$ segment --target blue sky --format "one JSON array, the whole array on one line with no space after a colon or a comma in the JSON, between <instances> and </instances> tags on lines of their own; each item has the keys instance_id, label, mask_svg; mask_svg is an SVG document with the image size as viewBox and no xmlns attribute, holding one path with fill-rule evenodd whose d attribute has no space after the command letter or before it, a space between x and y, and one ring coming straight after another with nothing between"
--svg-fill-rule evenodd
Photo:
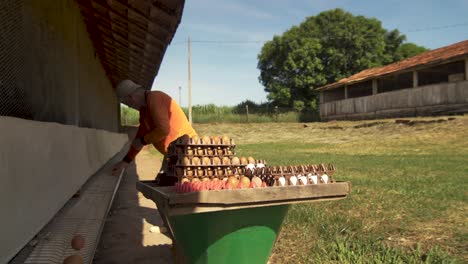
<instances>
[{"instance_id":1,"label":"blue sky","mask_svg":"<svg viewBox=\"0 0 468 264\"><path fill-rule=\"evenodd\" d=\"M188 34L193 42L191 46L192 92L193 104L201 104L234 105L247 99L259 102L266 102L266 94L258 81L257 56L263 45L261 41L271 40L274 35L279 35L292 26L301 23L306 17L315 15L323 11L339 7L357 15L378 18L386 29L398 29L407 36L407 41L433 49L468 39L468 0L410 0L389 0L385 1L365 0L245 0L186 0L183 17L176 34L168 48L158 74L153 85L153 89L164 91L179 101L179 86L182 87L182 105L186 107L188 82L187 71L187 41ZM204 40L223 41L250 41L250 43L196 43Z\"/></svg>"}]
</instances>

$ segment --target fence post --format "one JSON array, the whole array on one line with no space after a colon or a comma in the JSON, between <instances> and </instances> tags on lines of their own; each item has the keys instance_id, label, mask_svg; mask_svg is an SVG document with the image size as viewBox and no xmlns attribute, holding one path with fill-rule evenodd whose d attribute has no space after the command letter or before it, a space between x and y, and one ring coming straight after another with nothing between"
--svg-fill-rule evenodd
<instances>
[{"instance_id":1,"label":"fence post","mask_svg":"<svg viewBox=\"0 0 468 264\"><path fill-rule=\"evenodd\" d=\"M249 112L248 105L246 105L246 111L247 123L249 123Z\"/></svg>"},{"instance_id":2,"label":"fence post","mask_svg":"<svg viewBox=\"0 0 468 264\"><path fill-rule=\"evenodd\" d=\"M277 123L278 121L278 106L275 106L274 109L275 117Z\"/></svg>"}]
</instances>

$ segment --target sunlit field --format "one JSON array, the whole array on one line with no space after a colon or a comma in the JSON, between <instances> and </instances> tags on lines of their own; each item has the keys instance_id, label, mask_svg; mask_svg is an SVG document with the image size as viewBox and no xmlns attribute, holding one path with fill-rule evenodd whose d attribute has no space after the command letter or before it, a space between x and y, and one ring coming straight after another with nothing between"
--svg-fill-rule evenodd
<instances>
[{"instance_id":1,"label":"sunlit field","mask_svg":"<svg viewBox=\"0 0 468 264\"><path fill-rule=\"evenodd\" d=\"M394 119L353 122L232 124L196 124L195 128L200 135L228 135L236 140L238 156L252 156L259 159L265 159L270 165L285 165L319 163L333 163L337 168L336 179L353 182L352 195L346 200L292 206L286 219L279 239L273 251L270 263L462 263L468 261L467 193L468 171L468 117L456 117L453 121L447 117L410 119L419 121L411 124L396 124Z\"/></svg>"}]
</instances>

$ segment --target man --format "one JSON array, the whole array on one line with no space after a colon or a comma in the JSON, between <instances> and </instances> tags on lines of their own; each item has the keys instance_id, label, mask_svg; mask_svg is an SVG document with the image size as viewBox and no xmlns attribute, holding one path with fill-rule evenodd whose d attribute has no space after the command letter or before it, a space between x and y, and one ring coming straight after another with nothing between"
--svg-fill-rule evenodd
<instances>
[{"instance_id":1,"label":"man","mask_svg":"<svg viewBox=\"0 0 468 264\"><path fill-rule=\"evenodd\" d=\"M140 116L139 119L140 124L134 140L127 154L124 159L115 165L112 174L117 175L131 163L144 145L151 144L160 152L165 155L161 171L157 177L157 181L161 186L174 185L174 180L164 176L167 169L167 152L170 144L182 136L187 135L191 138L197 134L187 119L184 113L178 104L168 95L160 91L147 91L141 86L130 80L124 80L117 85L116 91L120 101L126 105L139 111Z\"/></svg>"}]
</instances>

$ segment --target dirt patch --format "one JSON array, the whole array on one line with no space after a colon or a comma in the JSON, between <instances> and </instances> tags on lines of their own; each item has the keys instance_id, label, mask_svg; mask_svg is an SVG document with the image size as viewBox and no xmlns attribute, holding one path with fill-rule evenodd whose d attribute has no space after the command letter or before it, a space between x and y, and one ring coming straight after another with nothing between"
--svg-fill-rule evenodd
<instances>
[{"instance_id":1,"label":"dirt patch","mask_svg":"<svg viewBox=\"0 0 468 264\"><path fill-rule=\"evenodd\" d=\"M398 124L406 125L410 126L422 124L428 124L441 123L456 120L456 118L450 117L452 118L444 119L426 120L413 120L399 119L395 120L395 123Z\"/></svg>"}]
</instances>

